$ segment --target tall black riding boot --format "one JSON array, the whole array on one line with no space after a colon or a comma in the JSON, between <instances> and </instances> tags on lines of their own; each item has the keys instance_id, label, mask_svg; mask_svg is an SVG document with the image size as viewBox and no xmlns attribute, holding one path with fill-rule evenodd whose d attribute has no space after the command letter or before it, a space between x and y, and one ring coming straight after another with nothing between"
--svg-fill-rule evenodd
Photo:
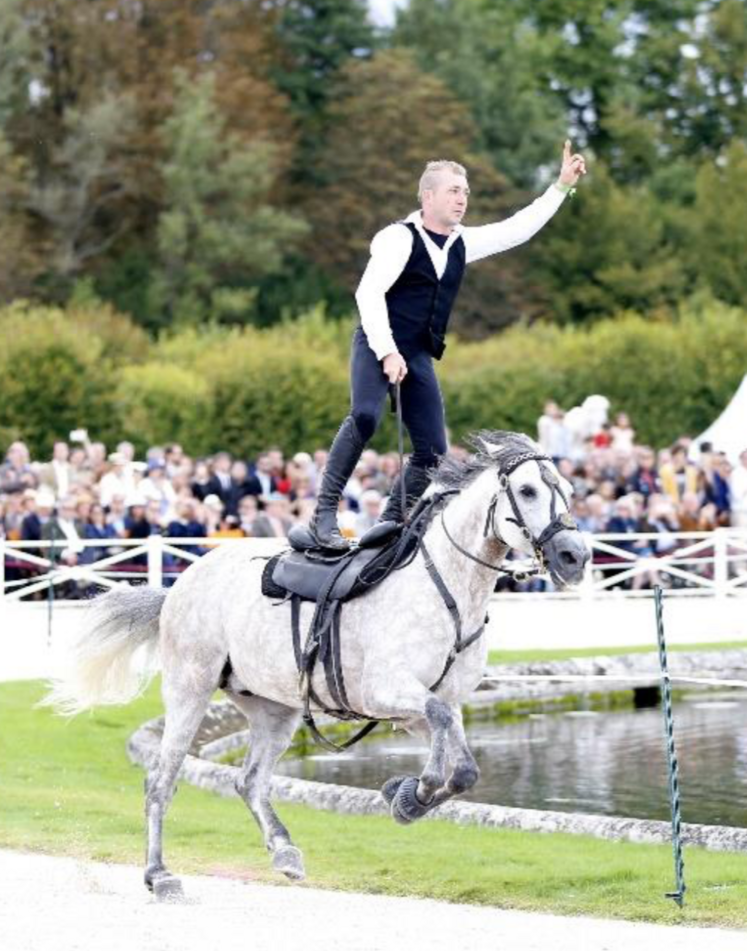
<instances>
[{"instance_id":1,"label":"tall black riding boot","mask_svg":"<svg viewBox=\"0 0 747 951\"><path fill-rule=\"evenodd\" d=\"M408 512L426 490L431 481L428 470L411 464L406 465L403 472L395 479L384 511L380 517L380 522L389 521L400 523L405 522L405 515L402 511L402 498L401 481L404 477L406 504Z\"/></svg>"},{"instance_id":2,"label":"tall black riding boot","mask_svg":"<svg viewBox=\"0 0 747 951\"><path fill-rule=\"evenodd\" d=\"M343 491L359 460L364 447L358 428L352 416L348 416L341 426L331 447L324 472L321 487L318 493L316 509L309 525L309 530L316 543L323 548L343 550L350 547L349 541L340 533L337 522L338 507Z\"/></svg>"}]
</instances>

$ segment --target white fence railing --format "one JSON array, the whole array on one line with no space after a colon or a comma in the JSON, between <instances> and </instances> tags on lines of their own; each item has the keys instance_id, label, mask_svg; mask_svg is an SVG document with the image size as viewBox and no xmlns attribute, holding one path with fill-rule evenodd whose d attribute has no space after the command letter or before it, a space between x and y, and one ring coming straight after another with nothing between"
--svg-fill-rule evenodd
<instances>
[{"instance_id":1,"label":"white fence railing","mask_svg":"<svg viewBox=\"0 0 747 951\"><path fill-rule=\"evenodd\" d=\"M112 587L122 583L141 581L157 587L172 582L179 573L216 545L250 545L257 555L270 555L285 548L284 539L216 538L171 538L155 535L145 539L79 540L72 545L68 540L31 542L0 539L0 599L17 600L56 591L68 598L87 597L96 586ZM646 593L638 586L664 580L676 596L696 595L726 597L747 595L747 530L722 528L708 533L585 535L592 554L583 584L573 592L559 593L546 584L544 591L532 591L532 597L549 593L566 598L603 598L614 591L615 596L635 597ZM77 551L77 564L62 563L63 552L73 548ZM525 596L525 592L503 592L504 597ZM666 552L655 552L665 544Z\"/></svg>"}]
</instances>

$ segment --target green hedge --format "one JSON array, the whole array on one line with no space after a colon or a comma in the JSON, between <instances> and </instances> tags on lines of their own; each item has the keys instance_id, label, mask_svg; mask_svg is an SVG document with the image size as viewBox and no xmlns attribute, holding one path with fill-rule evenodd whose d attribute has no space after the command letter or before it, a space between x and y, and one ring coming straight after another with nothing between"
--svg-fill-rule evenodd
<instances>
[{"instance_id":1,"label":"green hedge","mask_svg":"<svg viewBox=\"0 0 747 951\"><path fill-rule=\"evenodd\" d=\"M205 454L223 447L242 455L253 455L270 444L291 452L327 445L348 408L348 352L352 322L330 322L319 307L301 319L265 329L209 327L184 331L150 342L125 319L104 308L64 311L18 304L0 311L0 441L23 436L37 456L48 454L52 439L81 424L110 444L123 436L132 439L141 451L151 444L177 439L192 453ZM554 398L568 408L596 391L610 397L614 410L626 409L641 439L661 447L684 433L696 434L710 423L731 398L747 368L747 312L702 296L690 300L675 317L627 313L585 329L538 324L530 328L516 327L479 344L452 340L438 369L447 406L447 418L455 441L476 428L507 428L533 433L545 399ZM392 449L396 442L389 410L374 445Z\"/></svg>"}]
</instances>

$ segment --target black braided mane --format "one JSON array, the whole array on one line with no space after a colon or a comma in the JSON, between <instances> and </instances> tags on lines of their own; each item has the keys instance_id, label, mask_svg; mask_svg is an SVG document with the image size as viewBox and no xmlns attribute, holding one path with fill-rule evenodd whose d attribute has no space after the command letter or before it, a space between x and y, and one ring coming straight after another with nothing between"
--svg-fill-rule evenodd
<instances>
[{"instance_id":1,"label":"black braided mane","mask_svg":"<svg viewBox=\"0 0 747 951\"><path fill-rule=\"evenodd\" d=\"M536 442L524 434L497 430L480 430L470 435L465 441L474 451L463 460L449 455L444 456L437 468L432 473L433 480L441 489L461 490L477 478L481 473L490 468L502 467L518 455L526 452L539 451ZM486 442L492 446L499 445L501 449L488 452L485 447Z\"/></svg>"}]
</instances>

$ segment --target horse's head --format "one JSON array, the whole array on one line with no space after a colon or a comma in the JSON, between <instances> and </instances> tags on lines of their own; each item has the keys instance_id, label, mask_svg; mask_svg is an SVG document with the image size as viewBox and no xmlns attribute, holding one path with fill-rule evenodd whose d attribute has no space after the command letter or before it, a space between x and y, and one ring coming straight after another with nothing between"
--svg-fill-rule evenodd
<instances>
[{"instance_id":1,"label":"horse's head","mask_svg":"<svg viewBox=\"0 0 747 951\"><path fill-rule=\"evenodd\" d=\"M482 431L471 439L477 454L467 463L456 463L453 470L461 469L463 480L479 475L481 483L491 495L486 513L485 532L490 532L507 547L537 558L546 565L554 583L562 587L580 583L590 553L568 509L573 487L559 473L551 459L545 455L537 444L525 435L500 431ZM446 463L438 472L449 480L447 471L453 467Z\"/></svg>"},{"instance_id":2,"label":"horse's head","mask_svg":"<svg viewBox=\"0 0 747 951\"><path fill-rule=\"evenodd\" d=\"M493 528L497 536L513 549L540 558L546 565L554 582L563 587L581 582L590 553L569 510L573 487L559 473L555 465L534 441L521 434L501 432L479 434L477 445L494 461L499 489L494 509Z\"/></svg>"}]
</instances>

